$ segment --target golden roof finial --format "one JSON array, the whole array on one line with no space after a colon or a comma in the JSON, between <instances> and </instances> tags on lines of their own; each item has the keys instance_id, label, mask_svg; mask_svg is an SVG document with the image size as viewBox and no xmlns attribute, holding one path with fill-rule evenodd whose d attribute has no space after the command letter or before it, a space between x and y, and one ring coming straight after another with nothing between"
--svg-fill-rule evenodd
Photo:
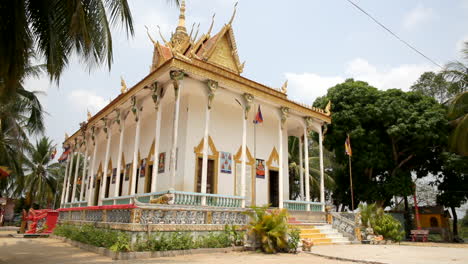
<instances>
[{"instance_id":1,"label":"golden roof finial","mask_svg":"<svg viewBox=\"0 0 468 264\"><path fill-rule=\"evenodd\" d=\"M288 80L287 79L281 88L281 92L285 94L287 93Z\"/></svg>"},{"instance_id":2,"label":"golden roof finial","mask_svg":"<svg viewBox=\"0 0 468 264\"><path fill-rule=\"evenodd\" d=\"M177 32L179 30L183 30L181 31L186 32L185 23L185 13L186 9L185 0L182 0L181 3L180 8L179 23L177 28Z\"/></svg>"},{"instance_id":3,"label":"golden roof finial","mask_svg":"<svg viewBox=\"0 0 468 264\"><path fill-rule=\"evenodd\" d=\"M215 17L216 14L214 13L212 17L212 22L208 31L207 35L210 36L211 33L214 25Z\"/></svg>"},{"instance_id":4,"label":"golden roof finial","mask_svg":"<svg viewBox=\"0 0 468 264\"><path fill-rule=\"evenodd\" d=\"M90 120L92 116L88 108L87 111L87 121L89 121Z\"/></svg>"},{"instance_id":5,"label":"golden roof finial","mask_svg":"<svg viewBox=\"0 0 468 264\"><path fill-rule=\"evenodd\" d=\"M229 25L231 25L235 17L238 3L237 1L234 6L234 9L233 14L228 24Z\"/></svg>"},{"instance_id":6,"label":"golden roof finial","mask_svg":"<svg viewBox=\"0 0 468 264\"><path fill-rule=\"evenodd\" d=\"M328 101L328 102L324 110L325 114L328 116L332 115L331 114L331 101Z\"/></svg>"},{"instance_id":7,"label":"golden roof finial","mask_svg":"<svg viewBox=\"0 0 468 264\"><path fill-rule=\"evenodd\" d=\"M66 141L69 137L69 136L65 131L65 139Z\"/></svg>"},{"instance_id":8,"label":"golden roof finial","mask_svg":"<svg viewBox=\"0 0 468 264\"><path fill-rule=\"evenodd\" d=\"M159 25L157 25L159 34L161 38L166 46L169 46L167 41L166 40L163 36L161 32L161 29Z\"/></svg>"},{"instance_id":9,"label":"golden roof finial","mask_svg":"<svg viewBox=\"0 0 468 264\"><path fill-rule=\"evenodd\" d=\"M121 92L122 94L127 92L128 88L127 90L127 86L125 80L124 81L123 76L121 76Z\"/></svg>"},{"instance_id":10,"label":"golden roof finial","mask_svg":"<svg viewBox=\"0 0 468 264\"><path fill-rule=\"evenodd\" d=\"M149 30L147 26L145 24L145 26L147 33L147 34L149 38L153 44L154 45L156 45L156 43L152 37L151 36L149 32Z\"/></svg>"}]
</instances>

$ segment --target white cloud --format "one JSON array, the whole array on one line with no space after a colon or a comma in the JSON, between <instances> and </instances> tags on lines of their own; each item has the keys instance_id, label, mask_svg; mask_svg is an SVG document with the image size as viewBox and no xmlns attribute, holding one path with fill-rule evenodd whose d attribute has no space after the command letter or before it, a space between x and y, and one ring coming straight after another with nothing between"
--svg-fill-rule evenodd
<instances>
[{"instance_id":1,"label":"white cloud","mask_svg":"<svg viewBox=\"0 0 468 264\"><path fill-rule=\"evenodd\" d=\"M68 98L74 107L78 110L88 109L92 114L94 114L100 110L109 103L109 100L105 100L103 97L96 95L93 91L83 90L74 90L69 94Z\"/></svg>"},{"instance_id":2,"label":"white cloud","mask_svg":"<svg viewBox=\"0 0 468 264\"><path fill-rule=\"evenodd\" d=\"M434 67L426 64L405 64L387 69L378 69L367 61L361 58L357 58L349 62L345 72L348 77L365 81L376 87L381 89L398 88L405 90L408 90L409 88L423 72L436 70Z\"/></svg>"},{"instance_id":3,"label":"white cloud","mask_svg":"<svg viewBox=\"0 0 468 264\"><path fill-rule=\"evenodd\" d=\"M339 76L321 76L317 74L313 73L303 73L299 74L295 73L285 73L290 88L288 96L292 99L300 102L309 104L318 97L326 94L327 89L335 85L344 81L345 79Z\"/></svg>"},{"instance_id":4,"label":"white cloud","mask_svg":"<svg viewBox=\"0 0 468 264\"><path fill-rule=\"evenodd\" d=\"M405 17L403 21L403 25L405 29L410 30L414 29L415 28L419 25L430 20L435 17L435 13L433 9L424 7L421 3L419 5L409 12Z\"/></svg>"},{"instance_id":5,"label":"white cloud","mask_svg":"<svg viewBox=\"0 0 468 264\"><path fill-rule=\"evenodd\" d=\"M285 73L286 78L289 80L289 97L294 100L310 104L318 97L326 94L328 88L332 87L337 84L342 82L347 78L353 78L356 80L366 81L371 85L384 90L391 88L399 88L406 91L419 77L423 72L438 70L434 67L426 64L406 64L386 69L380 69L374 65L370 64L367 60L360 58L356 58L346 64L344 73L337 76L323 76L313 73Z\"/></svg>"}]
</instances>

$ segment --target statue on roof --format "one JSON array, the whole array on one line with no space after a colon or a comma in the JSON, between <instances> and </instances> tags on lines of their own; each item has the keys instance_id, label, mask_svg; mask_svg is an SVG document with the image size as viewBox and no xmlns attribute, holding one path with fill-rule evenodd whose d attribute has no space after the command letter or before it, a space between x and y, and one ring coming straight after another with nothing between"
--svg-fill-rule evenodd
<instances>
[{"instance_id":1,"label":"statue on roof","mask_svg":"<svg viewBox=\"0 0 468 264\"><path fill-rule=\"evenodd\" d=\"M328 102L324 110L325 115L330 116L331 114L331 101L328 101Z\"/></svg>"},{"instance_id":2,"label":"statue on roof","mask_svg":"<svg viewBox=\"0 0 468 264\"><path fill-rule=\"evenodd\" d=\"M89 121L90 120L92 116L89 110L87 110L87 121Z\"/></svg>"},{"instance_id":3,"label":"statue on roof","mask_svg":"<svg viewBox=\"0 0 468 264\"><path fill-rule=\"evenodd\" d=\"M124 81L123 76L121 76L121 92L122 94L127 92L128 90L125 80Z\"/></svg>"},{"instance_id":4,"label":"statue on roof","mask_svg":"<svg viewBox=\"0 0 468 264\"><path fill-rule=\"evenodd\" d=\"M286 80L284 84L283 84L281 88L281 92L285 94L287 93L288 80Z\"/></svg>"}]
</instances>

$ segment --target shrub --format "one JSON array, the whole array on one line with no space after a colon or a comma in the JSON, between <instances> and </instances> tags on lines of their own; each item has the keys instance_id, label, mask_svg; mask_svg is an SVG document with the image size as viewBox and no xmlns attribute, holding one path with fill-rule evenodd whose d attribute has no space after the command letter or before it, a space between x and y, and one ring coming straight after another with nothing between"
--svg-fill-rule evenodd
<instances>
[{"instance_id":1,"label":"shrub","mask_svg":"<svg viewBox=\"0 0 468 264\"><path fill-rule=\"evenodd\" d=\"M289 238L288 239L288 246L289 252L296 253L297 253L297 249L299 245L300 237L300 230L297 228L290 228L288 234Z\"/></svg>"},{"instance_id":2,"label":"shrub","mask_svg":"<svg viewBox=\"0 0 468 264\"><path fill-rule=\"evenodd\" d=\"M130 240L127 234L118 231L103 229L96 228L91 225L76 226L72 225L65 224L61 225L58 225L55 229L53 234L64 237L80 242L92 245L98 247L102 247L111 248L114 244L118 243L119 245L115 247L123 250L127 247L121 245L126 241ZM129 245L130 243L126 243Z\"/></svg>"},{"instance_id":3,"label":"shrub","mask_svg":"<svg viewBox=\"0 0 468 264\"><path fill-rule=\"evenodd\" d=\"M382 208L378 208L375 204L363 205L359 205L361 213L361 219L363 228L371 227L376 235L382 235L386 239L394 241L401 241L403 238L405 233L402 229L401 223L390 215L389 214L385 214Z\"/></svg>"},{"instance_id":4,"label":"shrub","mask_svg":"<svg viewBox=\"0 0 468 264\"><path fill-rule=\"evenodd\" d=\"M225 233L227 234L230 241L233 246L238 246L243 244L243 241L245 233L244 231L240 231L236 225L225 225Z\"/></svg>"},{"instance_id":5,"label":"shrub","mask_svg":"<svg viewBox=\"0 0 468 264\"><path fill-rule=\"evenodd\" d=\"M261 243L263 251L267 253L275 253L282 250L287 249L288 245L287 240L287 234L288 230L287 219L288 215L287 210L283 209L268 210L268 205L261 207L252 206L252 210L245 213L251 217L248 226L249 233L255 235L256 239Z\"/></svg>"}]
</instances>

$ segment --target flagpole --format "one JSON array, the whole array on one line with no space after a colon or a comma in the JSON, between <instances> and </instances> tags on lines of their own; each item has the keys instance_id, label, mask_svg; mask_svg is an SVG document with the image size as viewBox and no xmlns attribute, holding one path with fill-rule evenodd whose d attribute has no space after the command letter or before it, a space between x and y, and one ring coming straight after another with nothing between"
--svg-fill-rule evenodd
<instances>
[{"instance_id":1,"label":"flagpole","mask_svg":"<svg viewBox=\"0 0 468 264\"><path fill-rule=\"evenodd\" d=\"M352 211L354 211L354 199L352 179L352 175L351 160L351 155L348 155L349 159L349 166L350 182L351 195Z\"/></svg>"}]
</instances>

